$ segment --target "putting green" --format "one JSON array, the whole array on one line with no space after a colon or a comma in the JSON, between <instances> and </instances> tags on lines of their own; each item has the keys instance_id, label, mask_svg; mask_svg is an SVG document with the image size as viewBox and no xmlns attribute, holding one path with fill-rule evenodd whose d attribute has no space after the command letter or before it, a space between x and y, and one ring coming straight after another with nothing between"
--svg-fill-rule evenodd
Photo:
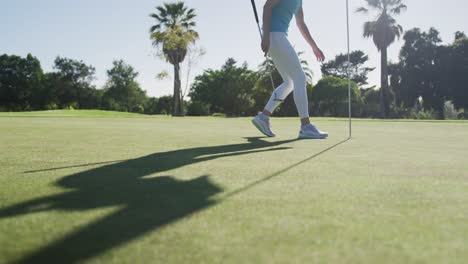
<instances>
[{"instance_id":1,"label":"putting green","mask_svg":"<svg viewBox=\"0 0 468 264\"><path fill-rule=\"evenodd\" d=\"M347 141L347 121L319 119L316 123L320 129L331 133L328 140L296 141L298 126L296 119L273 119L274 130L280 137L273 139L261 138L248 119L151 117L129 118L94 116L73 118L56 115L25 118L2 113L0 122L0 263L19 261L42 263L283 263L466 263L468 254L468 122L354 122L354 139Z\"/></svg>"}]
</instances>

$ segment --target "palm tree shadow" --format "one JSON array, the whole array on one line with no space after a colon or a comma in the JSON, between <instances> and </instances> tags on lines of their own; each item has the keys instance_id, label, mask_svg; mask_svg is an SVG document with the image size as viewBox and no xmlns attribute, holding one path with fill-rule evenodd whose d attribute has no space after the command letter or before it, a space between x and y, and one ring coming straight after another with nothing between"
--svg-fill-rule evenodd
<instances>
[{"instance_id":1,"label":"palm tree shadow","mask_svg":"<svg viewBox=\"0 0 468 264\"><path fill-rule=\"evenodd\" d=\"M289 148L279 146L296 140L289 140L273 142L267 142L257 138L248 138L248 143L186 149L157 153L108 165L67 176L56 183L59 187L71 190L60 194L44 197L25 202L0 210L0 218L12 217L35 212L52 210L75 211L81 211L117 205L120 209L60 239L17 261L17 263L74 263L89 259L141 236L215 204L214 195L221 193L223 189L211 182L206 175L187 181L181 181L169 176L147 177L155 173L162 173L191 164L227 157L270 151L284 150Z\"/></svg>"}]
</instances>

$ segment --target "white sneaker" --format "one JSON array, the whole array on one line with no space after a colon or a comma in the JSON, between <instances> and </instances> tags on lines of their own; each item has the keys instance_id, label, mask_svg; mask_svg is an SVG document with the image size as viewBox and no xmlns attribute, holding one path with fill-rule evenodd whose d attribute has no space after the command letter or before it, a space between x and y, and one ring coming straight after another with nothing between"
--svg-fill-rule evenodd
<instances>
[{"instance_id":1,"label":"white sneaker","mask_svg":"<svg viewBox=\"0 0 468 264\"><path fill-rule=\"evenodd\" d=\"M309 125L302 126L299 134L299 139L324 139L328 137L328 133L327 132L323 132L319 130L312 124L307 124Z\"/></svg>"},{"instance_id":2,"label":"white sneaker","mask_svg":"<svg viewBox=\"0 0 468 264\"><path fill-rule=\"evenodd\" d=\"M259 113L252 121L252 122L261 133L268 137L274 137L276 136L271 130L269 117L260 112Z\"/></svg>"}]
</instances>

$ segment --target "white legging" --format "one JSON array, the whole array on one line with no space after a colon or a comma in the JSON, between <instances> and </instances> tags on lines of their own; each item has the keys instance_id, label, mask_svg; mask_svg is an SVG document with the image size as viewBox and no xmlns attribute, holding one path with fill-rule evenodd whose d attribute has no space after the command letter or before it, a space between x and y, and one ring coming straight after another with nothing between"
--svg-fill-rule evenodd
<instances>
[{"instance_id":1,"label":"white legging","mask_svg":"<svg viewBox=\"0 0 468 264\"><path fill-rule=\"evenodd\" d=\"M269 54L275 65L283 80L283 83L275 90L265 108L268 112L273 113L276 108L283 102L290 93L294 90L294 99L300 118L305 118L309 117L308 104L308 98L306 90L306 77L296 52L287 38L286 33L278 32L270 32L270 45Z\"/></svg>"}]
</instances>

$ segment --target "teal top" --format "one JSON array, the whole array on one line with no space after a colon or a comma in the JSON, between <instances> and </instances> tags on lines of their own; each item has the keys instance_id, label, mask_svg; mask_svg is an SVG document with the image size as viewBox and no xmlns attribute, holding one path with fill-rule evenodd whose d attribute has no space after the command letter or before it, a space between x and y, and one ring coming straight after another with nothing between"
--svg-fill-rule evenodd
<instances>
[{"instance_id":1,"label":"teal top","mask_svg":"<svg viewBox=\"0 0 468 264\"><path fill-rule=\"evenodd\" d=\"M280 3L273 8L272 13L270 28L270 32L283 32L287 33L289 28L290 23L293 17L298 11L302 4L302 0L281 0Z\"/></svg>"}]
</instances>

